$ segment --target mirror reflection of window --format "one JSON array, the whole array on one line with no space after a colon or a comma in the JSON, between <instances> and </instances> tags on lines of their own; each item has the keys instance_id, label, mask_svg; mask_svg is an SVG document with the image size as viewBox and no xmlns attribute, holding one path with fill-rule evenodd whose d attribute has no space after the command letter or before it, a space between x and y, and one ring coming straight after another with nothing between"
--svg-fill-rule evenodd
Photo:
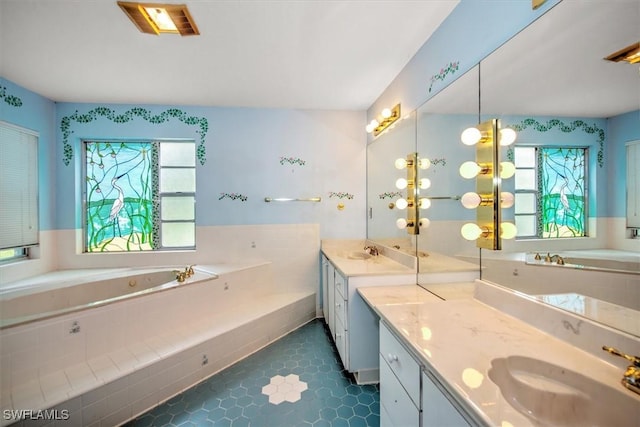
<instances>
[{"instance_id":1,"label":"mirror reflection of window","mask_svg":"<svg viewBox=\"0 0 640 427\"><path fill-rule=\"evenodd\" d=\"M587 235L586 224L587 200L586 196L587 156L588 148L562 147L558 146L548 147L523 147L514 147L514 157L516 169L515 190L516 203L515 218L519 238L549 238L583 237Z\"/></svg>"}]
</instances>

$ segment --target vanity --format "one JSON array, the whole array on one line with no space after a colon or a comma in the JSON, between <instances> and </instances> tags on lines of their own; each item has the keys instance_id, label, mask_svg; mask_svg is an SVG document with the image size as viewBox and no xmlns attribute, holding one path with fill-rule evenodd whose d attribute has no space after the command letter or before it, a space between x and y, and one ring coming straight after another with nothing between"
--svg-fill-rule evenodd
<instances>
[{"instance_id":1,"label":"vanity","mask_svg":"<svg viewBox=\"0 0 640 427\"><path fill-rule=\"evenodd\" d=\"M500 304L519 295L501 295L508 289L497 289L491 284L477 281L474 293L457 292L451 300L441 300L419 286L360 288L358 292L380 317L380 374L381 426L497 426L576 425L630 426L640 420L640 396L619 384L628 362L598 349L605 343L595 343L591 349L566 337L575 334L562 328L553 333L554 327L535 326L492 306L493 301ZM614 341L635 355L640 349L640 339L617 332L591 330L600 327L594 323L583 326L583 333L598 336L598 340ZM548 306L526 300L526 306L518 308L534 316L543 316L552 324L576 323L583 320L563 312L550 313ZM452 287L469 291L467 284L448 284Z\"/></svg>"}]
</instances>

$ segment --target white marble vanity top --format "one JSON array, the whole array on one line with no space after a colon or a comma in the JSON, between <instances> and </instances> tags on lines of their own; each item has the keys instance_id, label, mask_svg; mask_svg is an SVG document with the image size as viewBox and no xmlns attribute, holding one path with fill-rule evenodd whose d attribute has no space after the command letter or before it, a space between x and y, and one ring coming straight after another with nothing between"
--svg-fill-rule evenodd
<instances>
[{"instance_id":1,"label":"white marble vanity top","mask_svg":"<svg viewBox=\"0 0 640 427\"><path fill-rule=\"evenodd\" d=\"M342 273L347 276L387 275L408 274L415 274L417 268L409 266L384 255L372 256L366 259L353 259L353 255L358 255L364 253L365 241L347 241L339 240L335 241L327 240L323 240L321 250Z\"/></svg>"},{"instance_id":2,"label":"white marble vanity top","mask_svg":"<svg viewBox=\"0 0 640 427\"><path fill-rule=\"evenodd\" d=\"M393 287L359 288L358 291L380 316L405 343L419 360L444 384L455 399L484 424L492 426L536 426L540 424L513 408L502 394L501 389L488 377L494 359L512 356L523 356L551 363L584 375L609 387L606 391L616 390L631 396L638 403L628 415L629 425L635 425L640 417L640 396L624 388L620 383L623 373L621 369L528 324L470 297L444 301L430 296L428 292L414 285L417 289Z\"/></svg>"}]
</instances>

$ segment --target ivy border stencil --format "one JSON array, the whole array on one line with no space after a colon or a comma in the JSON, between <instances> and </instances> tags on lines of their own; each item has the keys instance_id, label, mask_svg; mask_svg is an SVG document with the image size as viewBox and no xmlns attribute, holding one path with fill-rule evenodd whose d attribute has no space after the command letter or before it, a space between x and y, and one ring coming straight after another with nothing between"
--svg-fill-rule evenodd
<instances>
[{"instance_id":1,"label":"ivy border stencil","mask_svg":"<svg viewBox=\"0 0 640 427\"><path fill-rule=\"evenodd\" d=\"M18 108L22 106L23 105L23 101L18 97L14 95L8 95L7 92L7 88L4 86L0 86L0 98L6 103L11 106Z\"/></svg>"},{"instance_id":2,"label":"ivy border stencil","mask_svg":"<svg viewBox=\"0 0 640 427\"><path fill-rule=\"evenodd\" d=\"M604 151L605 131L594 124L593 125L589 125L582 120L574 120L568 124L563 122L558 119L550 119L544 124L532 118L528 118L517 124L509 126L517 132L522 131L530 127L539 132L546 132L557 126L560 131L565 133L569 133L581 128L586 134L596 134L599 147L597 155L597 161L600 168L602 168L604 163ZM508 152L509 159L513 159L513 148L510 148Z\"/></svg>"},{"instance_id":3,"label":"ivy border stencil","mask_svg":"<svg viewBox=\"0 0 640 427\"><path fill-rule=\"evenodd\" d=\"M430 93L435 82L439 80L442 81L450 74L454 74L459 68L460 61L456 61L454 62L450 62L446 67L442 68L439 73L434 74L430 79L430 85L428 91Z\"/></svg>"},{"instance_id":4,"label":"ivy border stencil","mask_svg":"<svg viewBox=\"0 0 640 427\"><path fill-rule=\"evenodd\" d=\"M82 123L89 123L96 120L100 117L104 117L116 123L126 123L131 121L135 118L141 118L153 124L160 124L175 118L185 124L199 127L196 131L200 136L196 154L201 165L204 165L206 161L206 154L205 141L209 126L207 118L201 117L189 116L186 112L176 108L170 108L159 114L153 115L151 111L140 107L135 107L128 110L122 114L118 114L112 109L105 107L97 107L81 115L77 110L72 115L61 118L60 128L63 136L63 163L68 167L73 157L73 149L69 141L69 137L74 132L71 128L71 122Z\"/></svg>"}]
</instances>

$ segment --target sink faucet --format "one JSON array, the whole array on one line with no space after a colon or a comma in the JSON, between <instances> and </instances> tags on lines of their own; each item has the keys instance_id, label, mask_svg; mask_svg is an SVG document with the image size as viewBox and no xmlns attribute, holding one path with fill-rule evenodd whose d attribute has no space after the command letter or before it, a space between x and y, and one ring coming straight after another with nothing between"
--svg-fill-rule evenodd
<instances>
[{"instance_id":1,"label":"sink faucet","mask_svg":"<svg viewBox=\"0 0 640 427\"><path fill-rule=\"evenodd\" d=\"M189 266L185 267L184 271L180 270L173 270L173 273L177 274L176 275L176 279L179 283L183 283L186 279L192 277L195 273L194 269L192 268L196 265L187 265Z\"/></svg>"},{"instance_id":2,"label":"sink faucet","mask_svg":"<svg viewBox=\"0 0 640 427\"><path fill-rule=\"evenodd\" d=\"M640 394L640 356L632 356L625 354L614 348L606 346L603 346L602 349L612 354L626 359L632 363L627 369L624 374L621 382L624 386L635 393Z\"/></svg>"},{"instance_id":3,"label":"sink faucet","mask_svg":"<svg viewBox=\"0 0 640 427\"><path fill-rule=\"evenodd\" d=\"M550 255L550 253L547 253L545 260L547 262L553 262L555 258L557 264L559 265L563 265L565 264L564 260L561 256L557 254L553 255Z\"/></svg>"},{"instance_id":4,"label":"sink faucet","mask_svg":"<svg viewBox=\"0 0 640 427\"><path fill-rule=\"evenodd\" d=\"M377 256L379 255L379 251L377 247L373 245L371 246L368 245L364 247L364 251L369 254L373 256Z\"/></svg>"}]
</instances>

